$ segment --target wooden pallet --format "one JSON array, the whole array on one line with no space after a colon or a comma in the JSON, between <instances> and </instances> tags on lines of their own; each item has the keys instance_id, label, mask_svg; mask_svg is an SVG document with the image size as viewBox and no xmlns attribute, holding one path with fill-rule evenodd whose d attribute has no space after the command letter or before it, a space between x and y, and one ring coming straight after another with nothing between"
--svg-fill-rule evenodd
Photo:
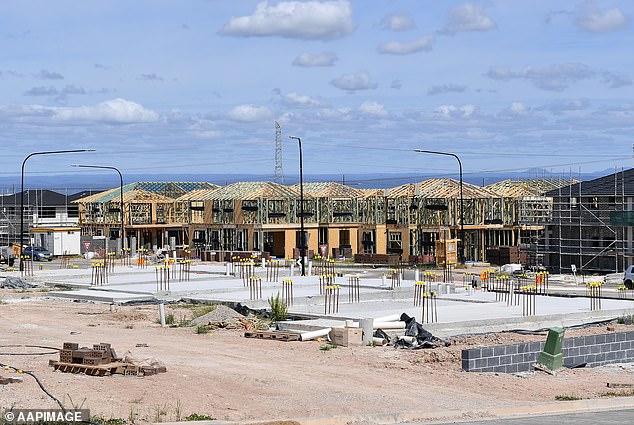
<instances>
[{"instance_id":1,"label":"wooden pallet","mask_svg":"<svg viewBox=\"0 0 634 425\"><path fill-rule=\"evenodd\" d=\"M96 376L107 376L113 374L117 369L123 365L123 363L117 362L98 365L92 365L72 363L65 363L54 361L50 361L48 366L51 366L56 370L66 373L79 373Z\"/></svg>"},{"instance_id":2,"label":"wooden pallet","mask_svg":"<svg viewBox=\"0 0 634 425\"><path fill-rule=\"evenodd\" d=\"M252 338L267 339L285 341L300 341L300 334L294 332L272 331L256 331L254 332L245 332L244 336L248 338Z\"/></svg>"}]
</instances>

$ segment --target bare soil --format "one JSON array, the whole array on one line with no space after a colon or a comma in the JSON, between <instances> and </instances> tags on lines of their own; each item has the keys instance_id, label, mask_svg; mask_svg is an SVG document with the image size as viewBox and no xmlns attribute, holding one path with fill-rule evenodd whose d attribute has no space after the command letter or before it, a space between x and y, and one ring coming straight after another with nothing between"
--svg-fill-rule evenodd
<instances>
[{"instance_id":1,"label":"bare soil","mask_svg":"<svg viewBox=\"0 0 634 425\"><path fill-rule=\"evenodd\" d=\"M69 407L89 408L94 416L110 419L119 417L129 423L177 421L191 414L206 415L222 420L280 419L413 411L418 410L454 410L458 416L492 407L552 402L559 396L593 398L617 391L606 388L607 382L634 383L634 371L625 368L565 369L553 376L540 372L520 375L462 372L460 363L461 349L466 348L545 339L545 335L526 335L503 333L453 338L449 347L413 351L383 347L341 347L325 350L323 341L285 342L244 338L241 329L216 329L206 334L197 334L195 327L162 328L157 322L158 306L112 307L108 305L37 299L43 293L0 290L0 363L31 371L38 376L48 391ZM100 342L110 342L120 356L128 351L137 357L155 357L166 365L167 373L146 377L113 376L97 377L57 372L48 366L49 359L58 360L57 354L33 355L50 350L28 346L62 347L63 342L75 342L87 347ZM23 374L24 382L0 386L0 408L40 408L57 406L29 376ZM608 332L604 325L566 331L566 336ZM168 306L177 321L191 317L195 309ZM14 371L0 370L0 376L17 376ZM617 332L634 327L616 324Z\"/></svg>"}]
</instances>

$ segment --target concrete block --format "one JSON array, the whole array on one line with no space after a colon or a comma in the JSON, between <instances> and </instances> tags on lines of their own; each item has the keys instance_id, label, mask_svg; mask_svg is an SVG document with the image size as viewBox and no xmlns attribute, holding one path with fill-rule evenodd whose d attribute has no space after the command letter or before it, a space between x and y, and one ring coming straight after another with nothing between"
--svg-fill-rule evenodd
<instances>
[{"instance_id":1,"label":"concrete block","mask_svg":"<svg viewBox=\"0 0 634 425\"><path fill-rule=\"evenodd\" d=\"M480 358L475 360L475 364L474 368L477 369L481 369L487 366L487 359Z\"/></svg>"},{"instance_id":2,"label":"concrete block","mask_svg":"<svg viewBox=\"0 0 634 425\"><path fill-rule=\"evenodd\" d=\"M502 356L506 354L506 347L504 346L495 346L493 350L493 355L496 356Z\"/></svg>"},{"instance_id":3,"label":"concrete block","mask_svg":"<svg viewBox=\"0 0 634 425\"><path fill-rule=\"evenodd\" d=\"M506 354L518 354L518 348L517 344L512 344L514 345L507 345L506 348Z\"/></svg>"},{"instance_id":4,"label":"concrete block","mask_svg":"<svg viewBox=\"0 0 634 425\"><path fill-rule=\"evenodd\" d=\"M600 334L602 335L595 335L595 340L596 344L605 344L606 342L606 335L604 334Z\"/></svg>"},{"instance_id":5,"label":"concrete block","mask_svg":"<svg viewBox=\"0 0 634 425\"><path fill-rule=\"evenodd\" d=\"M626 337L626 333L622 332L615 334L616 336L616 341L625 341L627 336Z\"/></svg>"},{"instance_id":6,"label":"concrete block","mask_svg":"<svg viewBox=\"0 0 634 425\"><path fill-rule=\"evenodd\" d=\"M500 365L508 365L512 363L511 360L512 360L510 355L500 356Z\"/></svg>"},{"instance_id":7,"label":"concrete block","mask_svg":"<svg viewBox=\"0 0 634 425\"><path fill-rule=\"evenodd\" d=\"M492 367L499 366L500 364L500 358L498 357L491 357L487 359L487 365L488 367Z\"/></svg>"},{"instance_id":8,"label":"concrete block","mask_svg":"<svg viewBox=\"0 0 634 425\"><path fill-rule=\"evenodd\" d=\"M612 333L608 334L605 334L605 342L608 343L612 343L616 341L616 334Z\"/></svg>"},{"instance_id":9,"label":"concrete block","mask_svg":"<svg viewBox=\"0 0 634 425\"><path fill-rule=\"evenodd\" d=\"M494 354L494 349L491 347L485 347L487 348L482 348L480 356L483 357L492 357Z\"/></svg>"}]
</instances>

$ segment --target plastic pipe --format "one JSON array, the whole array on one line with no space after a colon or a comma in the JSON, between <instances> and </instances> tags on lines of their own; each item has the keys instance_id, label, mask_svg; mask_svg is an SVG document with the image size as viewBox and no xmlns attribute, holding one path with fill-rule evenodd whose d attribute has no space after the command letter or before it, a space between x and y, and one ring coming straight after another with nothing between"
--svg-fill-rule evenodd
<instances>
[{"instance_id":1,"label":"plastic pipe","mask_svg":"<svg viewBox=\"0 0 634 425\"><path fill-rule=\"evenodd\" d=\"M373 332L373 322L374 322L372 318L362 318L364 319L360 319L359 324L360 326L363 330L363 343L364 345L368 345L372 340Z\"/></svg>"},{"instance_id":2,"label":"plastic pipe","mask_svg":"<svg viewBox=\"0 0 634 425\"><path fill-rule=\"evenodd\" d=\"M375 322L387 322L400 321L401 314L391 314L393 315L389 315L380 317L374 319Z\"/></svg>"},{"instance_id":3,"label":"plastic pipe","mask_svg":"<svg viewBox=\"0 0 634 425\"><path fill-rule=\"evenodd\" d=\"M161 326L164 327L166 326L165 313L165 305L162 303L160 303L159 306L159 314Z\"/></svg>"},{"instance_id":4,"label":"plastic pipe","mask_svg":"<svg viewBox=\"0 0 634 425\"><path fill-rule=\"evenodd\" d=\"M385 330L394 329L405 329L405 322L399 322L401 321L395 322L379 322L375 321L373 324L373 329L381 329Z\"/></svg>"},{"instance_id":5,"label":"plastic pipe","mask_svg":"<svg viewBox=\"0 0 634 425\"><path fill-rule=\"evenodd\" d=\"M403 340L409 343L413 343L416 341L416 337L410 336L398 336L399 341L400 340Z\"/></svg>"},{"instance_id":6,"label":"plastic pipe","mask_svg":"<svg viewBox=\"0 0 634 425\"><path fill-rule=\"evenodd\" d=\"M325 336L329 334L331 330L331 328L325 328L320 330L305 332L301 334L300 335L300 340L302 341L306 341L314 339Z\"/></svg>"},{"instance_id":7,"label":"plastic pipe","mask_svg":"<svg viewBox=\"0 0 634 425\"><path fill-rule=\"evenodd\" d=\"M387 345L387 340L383 338L373 337L372 340L373 345L383 346Z\"/></svg>"}]
</instances>

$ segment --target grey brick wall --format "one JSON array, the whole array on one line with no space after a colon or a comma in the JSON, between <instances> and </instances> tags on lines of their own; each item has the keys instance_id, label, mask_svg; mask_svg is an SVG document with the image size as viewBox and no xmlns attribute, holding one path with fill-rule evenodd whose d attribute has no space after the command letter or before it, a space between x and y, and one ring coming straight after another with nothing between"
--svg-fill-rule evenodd
<instances>
[{"instance_id":1,"label":"grey brick wall","mask_svg":"<svg viewBox=\"0 0 634 425\"><path fill-rule=\"evenodd\" d=\"M569 338L565 338L562 347L562 352L565 366L572 366L587 363L586 367L593 367L611 363L634 362L634 331ZM546 341L543 341L462 350L462 367L463 371L480 372L495 372L510 373L530 371L538 356L544 347Z\"/></svg>"}]
</instances>

